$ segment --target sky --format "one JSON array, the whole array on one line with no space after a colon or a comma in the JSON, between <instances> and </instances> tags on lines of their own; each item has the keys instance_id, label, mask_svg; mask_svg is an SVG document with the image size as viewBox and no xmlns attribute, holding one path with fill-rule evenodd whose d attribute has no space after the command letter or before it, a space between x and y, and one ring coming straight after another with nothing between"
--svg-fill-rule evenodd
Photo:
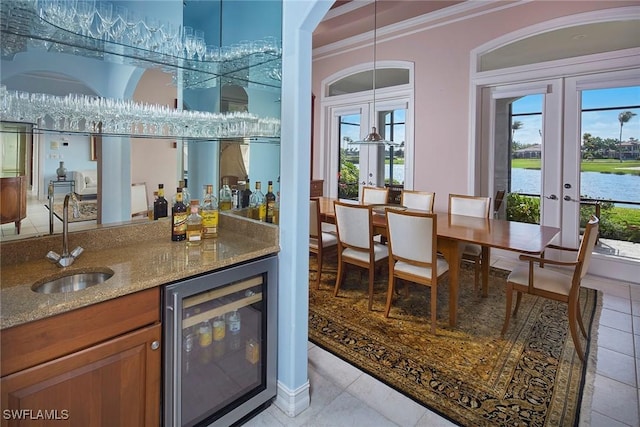
<instances>
[{"instance_id":1,"label":"sky","mask_svg":"<svg viewBox=\"0 0 640 427\"><path fill-rule=\"evenodd\" d=\"M592 112L584 112L582 116L582 129L581 134L588 133L605 139L610 138L618 140L620 135L620 123L618 119L618 114L623 111L631 111L638 114L623 126L622 140L627 141L631 137L640 140L640 86L609 89L586 90L582 92L582 109L610 107L623 107L616 110ZM541 123L540 116L519 116L513 120L520 120L523 124L522 128L516 131L514 137L515 141L522 144L537 144L541 142L540 133ZM513 103L513 113L540 112L542 108L542 95L530 95ZM633 106L637 108L624 108Z\"/></svg>"}]
</instances>

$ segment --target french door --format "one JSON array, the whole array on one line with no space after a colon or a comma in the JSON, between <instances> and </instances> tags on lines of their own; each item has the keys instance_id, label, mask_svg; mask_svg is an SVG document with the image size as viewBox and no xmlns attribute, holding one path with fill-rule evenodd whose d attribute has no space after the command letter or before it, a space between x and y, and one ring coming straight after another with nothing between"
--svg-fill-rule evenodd
<instances>
[{"instance_id":1,"label":"french door","mask_svg":"<svg viewBox=\"0 0 640 427\"><path fill-rule=\"evenodd\" d=\"M485 185L491 195L500 190L539 198L540 212L536 222L561 228L561 233L555 243L567 247L578 247L580 240L581 226L580 222L581 206L585 211L585 198L595 192L582 171L584 134L589 132L586 121L593 119L584 112L589 109L583 98L594 92L606 89L623 89L640 86L640 78L635 71L615 71L526 83L489 86L482 89L483 117L489 118L482 134L483 145L489 153L486 160L489 173ZM597 247L589 270L594 274L612 277L634 277L632 270L637 269L638 255L616 255L615 251L602 252L602 244ZM529 110L519 111L516 105L521 103L535 105ZM612 101L614 105L624 110L631 108L628 103ZM496 216L505 219L507 206L503 206ZM625 194L622 200L638 201L637 196ZM526 165L535 165L538 160L539 169L527 170ZM527 122L529 114L537 116L537 122ZM598 196L599 198L612 199L612 194ZM535 138L525 138L527 132L534 134ZM539 129L530 123L538 123ZM515 199L516 204L523 201ZM517 120L518 126L512 126ZM520 161L520 167L514 167Z\"/></svg>"},{"instance_id":2,"label":"french door","mask_svg":"<svg viewBox=\"0 0 640 427\"><path fill-rule=\"evenodd\" d=\"M331 107L330 112L331 158L330 162L331 172L328 177L338 177L330 180L330 195L334 196L334 190L339 198L359 199L363 186L375 186L382 187L389 178L394 176L393 165L393 159L387 159L390 153L395 153L389 144L363 144L357 142L363 140L371 131L374 125L383 139L401 147L403 157L406 140L406 122L404 118L409 103L405 100L387 100L375 103L367 102ZM401 124L394 124L394 117L403 117ZM406 162L401 174L403 183L406 175ZM397 134L398 141L390 141ZM398 181L398 173L396 172L394 181Z\"/></svg>"},{"instance_id":3,"label":"french door","mask_svg":"<svg viewBox=\"0 0 640 427\"><path fill-rule=\"evenodd\" d=\"M488 187L493 198L499 192L522 194L525 197L539 197L539 212L530 213L529 222L536 222L546 225L559 227L561 223L562 175L562 83L561 79L548 80L522 84L500 85L485 89L484 94L490 96L489 115L492 124L489 128L488 141L490 156L488 160L490 170ZM519 168L513 168L512 164L520 154L540 169L524 169L527 175L523 177ZM530 133L526 151L518 149L517 131ZM512 118L516 103L525 105L521 120L517 120L521 127L516 127ZM497 217L505 218L509 200L496 213Z\"/></svg>"}]
</instances>

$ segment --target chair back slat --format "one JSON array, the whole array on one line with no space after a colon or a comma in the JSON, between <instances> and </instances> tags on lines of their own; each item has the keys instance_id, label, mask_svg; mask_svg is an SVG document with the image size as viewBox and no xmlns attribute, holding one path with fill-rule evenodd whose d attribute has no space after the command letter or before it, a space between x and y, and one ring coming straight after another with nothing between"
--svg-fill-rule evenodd
<instances>
[{"instance_id":1,"label":"chair back slat","mask_svg":"<svg viewBox=\"0 0 640 427\"><path fill-rule=\"evenodd\" d=\"M435 215L424 213L417 213L388 210L386 212L390 253L394 258L399 257L405 260L431 264L435 253L435 230L436 224Z\"/></svg>"},{"instance_id":2,"label":"chair back slat","mask_svg":"<svg viewBox=\"0 0 640 427\"><path fill-rule=\"evenodd\" d=\"M491 198L487 197L450 194L449 199L449 214L471 216L475 217L488 218L491 204Z\"/></svg>"},{"instance_id":3,"label":"chair back slat","mask_svg":"<svg viewBox=\"0 0 640 427\"><path fill-rule=\"evenodd\" d=\"M585 229L578 253L578 261L582 261L579 265L580 270L578 273L581 280L587 273L594 249L598 238L599 228L599 218L592 216Z\"/></svg>"},{"instance_id":4,"label":"chair back slat","mask_svg":"<svg viewBox=\"0 0 640 427\"><path fill-rule=\"evenodd\" d=\"M321 232L320 213L320 209L319 204L317 199L311 199L309 207L309 214L310 218L309 221L309 233L310 237L314 238L318 238Z\"/></svg>"},{"instance_id":5,"label":"chair back slat","mask_svg":"<svg viewBox=\"0 0 640 427\"><path fill-rule=\"evenodd\" d=\"M334 207L336 222L338 238L341 243L352 247L369 250L372 244L372 238L370 234L371 230L371 208L366 206L358 205L342 204L338 202L334 202Z\"/></svg>"},{"instance_id":6,"label":"chair back slat","mask_svg":"<svg viewBox=\"0 0 640 427\"><path fill-rule=\"evenodd\" d=\"M429 212L433 210L434 199L435 197L435 193L431 192L414 191L408 190L403 190L401 197L401 205L411 209L423 210Z\"/></svg>"}]
</instances>

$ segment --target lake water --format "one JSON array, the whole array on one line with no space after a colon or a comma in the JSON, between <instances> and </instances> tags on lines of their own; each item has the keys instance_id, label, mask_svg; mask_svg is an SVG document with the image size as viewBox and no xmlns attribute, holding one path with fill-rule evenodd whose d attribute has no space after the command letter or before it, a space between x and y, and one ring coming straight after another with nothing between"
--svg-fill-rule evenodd
<instances>
[{"instance_id":1,"label":"lake water","mask_svg":"<svg viewBox=\"0 0 640 427\"><path fill-rule=\"evenodd\" d=\"M580 172L581 189L580 194L585 197L596 199L603 199L618 200L634 202L640 202L640 176L627 174L619 175L607 173L591 172ZM511 174L511 192L534 194L540 194L540 171L532 169L512 169ZM404 182L404 165L393 165L393 181ZM626 205L618 204L618 206L622 206L640 209L640 205ZM385 167L385 178L389 180L389 168Z\"/></svg>"},{"instance_id":2,"label":"lake water","mask_svg":"<svg viewBox=\"0 0 640 427\"><path fill-rule=\"evenodd\" d=\"M595 172L581 172L581 195L585 197L627 201L640 202L640 176L627 174L620 175L614 174L607 174ZM512 171L512 192L535 194L540 194L540 181L541 171L529 169L515 168ZM394 164L394 181L404 182L404 164L398 165ZM389 179L389 168L385 167L385 178ZM624 205L625 207L640 208L640 205Z\"/></svg>"},{"instance_id":3,"label":"lake water","mask_svg":"<svg viewBox=\"0 0 640 427\"><path fill-rule=\"evenodd\" d=\"M581 172L581 195L590 198L607 199L625 201L640 202L640 176L626 174L622 175L612 174L607 174L596 172ZM512 171L512 192L539 194L541 186L540 183L541 171L528 169L514 168ZM640 208L638 205L624 205L625 207Z\"/></svg>"}]
</instances>

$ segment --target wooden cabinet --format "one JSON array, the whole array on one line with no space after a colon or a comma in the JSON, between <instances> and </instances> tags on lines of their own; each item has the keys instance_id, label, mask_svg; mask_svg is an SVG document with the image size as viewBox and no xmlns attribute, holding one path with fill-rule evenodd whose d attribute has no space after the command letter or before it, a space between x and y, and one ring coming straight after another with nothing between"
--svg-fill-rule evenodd
<instances>
[{"instance_id":1,"label":"wooden cabinet","mask_svg":"<svg viewBox=\"0 0 640 427\"><path fill-rule=\"evenodd\" d=\"M15 222L18 235L20 232L21 220L26 217L26 211L27 207L26 198L27 183L26 176L18 176L16 177L6 177L0 178L0 219L2 224L11 222Z\"/></svg>"},{"instance_id":2,"label":"wooden cabinet","mask_svg":"<svg viewBox=\"0 0 640 427\"><path fill-rule=\"evenodd\" d=\"M155 288L69 312L50 318L10 328L2 332L2 362L1 397L3 413L1 425L110 426L120 425L137 426L158 426L160 421L161 359L161 326L159 320L160 290Z\"/></svg>"},{"instance_id":3,"label":"wooden cabinet","mask_svg":"<svg viewBox=\"0 0 640 427\"><path fill-rule=\"evenodd\" d=\"M310 197L319 197L323 196L323 180L311 180L310 195Z\"/></svg>"}]
</instances>

